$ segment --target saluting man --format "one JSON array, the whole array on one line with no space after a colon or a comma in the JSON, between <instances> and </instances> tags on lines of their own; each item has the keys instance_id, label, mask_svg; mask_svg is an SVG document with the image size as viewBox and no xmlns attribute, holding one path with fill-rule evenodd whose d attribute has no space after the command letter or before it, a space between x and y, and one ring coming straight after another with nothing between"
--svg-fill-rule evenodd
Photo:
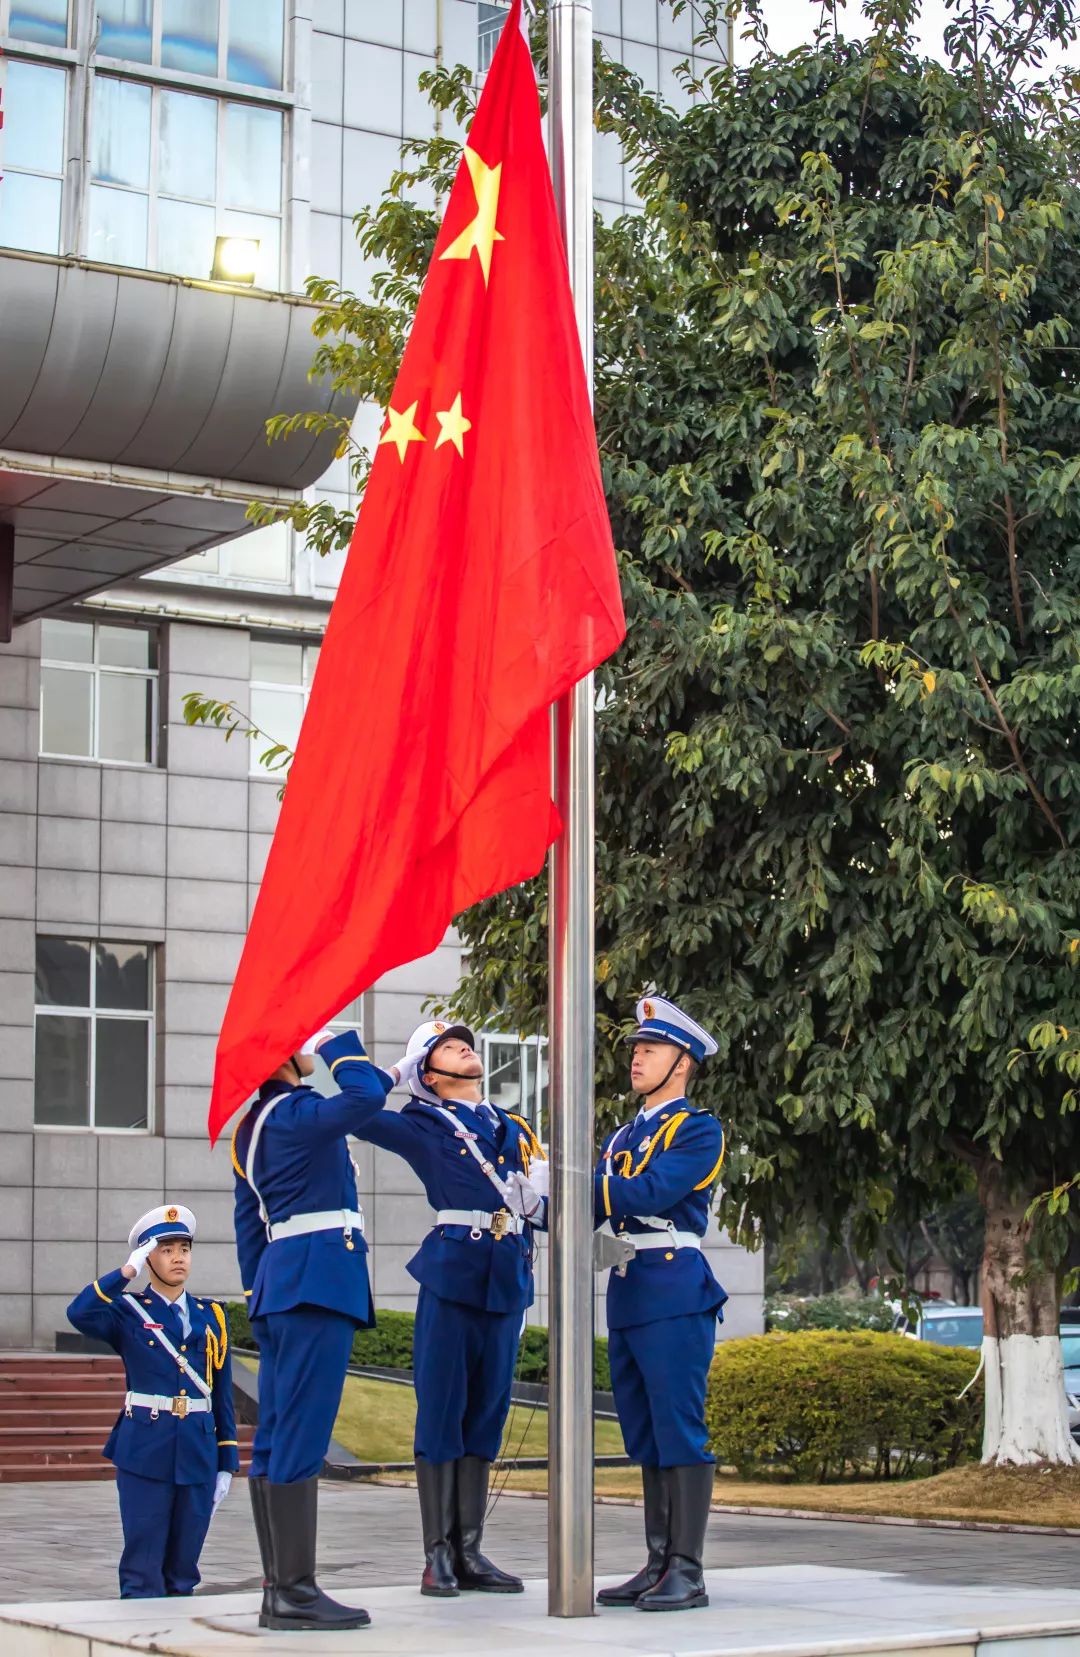
<instances>
[{"instance_id":1,"label":"saluting man","mask_svg":"<svg viewBox=\"0 0 1080 1657\"><path fill-rule=\"evenodd\" d=\"M194 1297L186 1290L196 1218L188 1207L167 1204L142 1215L130 1232L128 1262L87 1286L67 1307L68 1319L80 1332L110 1344L124 1362L127 1389L123 1409L102 1453L115 1464L124 1542L119 1572L121 1597L140 1598L191 1594L200 1580L198 1561L214 1509L227 1493L239 1463L226 1313L215 1300ZM144 1293L129 1292L145 1264L150 1281Z\"/></svg>"},{"instance_id":2,"label":"saluting man","mask_svg":"<svg viewBox=\"0 0 1080 1657\"><path fill-rule=\"evenodd\" d=\"M422 1181L436 1221L407 1268L420 1285L414 1333L414 1381L417 1403L414 1450L425 1554L421 1593L447 1598L460 1592L521 1593L522 1580L496 1567L481 1551L491 1465L498 1454L508 1409L524 1312L533 1300L532 1229L546 1226L546 1165L536 1135L522 1118L489 1104L483 1090L483 1064L467 1026L436 1021L419 1025L394 1069L413 1095L400 1112L381 1111L355 1130L358 1136L403 1157Z\"/></svg>"},{"instance_id":3,"label":"saluting man","mask_svg":"<svg viewBox=\"0 0 1080 1657\"><path fill-rule=\"evenodd\" d=\"M612 1387L627 1452L642 1467L648 1559L644 1568L622 1585L599 1591L599 1603L654 1611L679 1610L708 1605L701 1562L715 1471L705 1424L706 1383L725 1294L702 1251L712 1192L724 1158L724 1132L717 1118L690 1105L687 1093L700 1064L718 1050L715 1039L671 1002L654 996L638 1002L630 1085L642 1102L636 1118L608 1137L595 1176L595 1214L606 1241L626 1258L610 1273L607 1302Z\"/></svg>"},{"instance_id":4,"label":"saluting man","mask_svg":"<svg viewBox=\"0 0 1080 1657\"><path fill-rule=\"evenodd\" d=\"M260 1627L282 1630L344 1630L368 1625L368 1612L341 1604L323 1592L315 1580L318 1480L338 1410L355 1331L374 1322L355 1169L346 1142L382 1110L394 1079L371 1064L356 1034L323 1030L275 1071L238 1125L232 1143L238 1256L259 1351L259 1416L249 1486L264 1575ZM327 1098L308 1085L318 1049L342 1092Z\"/></svg>"}]
</instances>

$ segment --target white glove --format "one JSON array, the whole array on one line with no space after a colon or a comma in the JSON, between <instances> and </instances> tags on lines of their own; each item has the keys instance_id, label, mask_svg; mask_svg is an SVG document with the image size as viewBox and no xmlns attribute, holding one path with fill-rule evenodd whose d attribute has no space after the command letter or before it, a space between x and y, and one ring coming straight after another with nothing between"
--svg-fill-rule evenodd
<instances>
[{"instance_id":1,"label":"white glove","mask_svg":"<svg viewBox=\"0 0 1080 1657\"><path fill-rule=\"evenodd\" d=\"M215 1485L212 1508L212 1514L228 1494L231 1486L233 1475L229 1470L219 1470L216 1475Z\"/></svg>"},{"instance_id":2,"label":"white glove","mask_svg":"<svg viewBox=\"0 0 1080 1657\"><path fill-rule=\"evenodd\" d=\"M123 1269L124 1275L134 1280L140 1275L150 1254L159 1246L160 1238L154 1237L133 1250Z\"/></svg>"},{"instance_id":3,"label":"white glove","mask_svg":"<svg viewBox=\"0 0 1080 1657\"><path fill-rule=\"evenodd\" d=\"M302 1055L313 1056L316 1052L319 1045L323 1042L334 1037L335 1032L327 1028L323 1028L308 1039L299 1050Z\"/></svg>"},{"instance_id":4,"label":"white glove","mask_svg":"<svg viewBox=\"0 0 1080 1657\"><path fill-rule=\"evenodd\" d=\"M391 1069L397 1076L397 1085L404 1088L408 1087L412 1080L419 1076L428 1056L426 1052L421 1051L412 1055L405 1055L395 1061Z\"/></svg>"},{"instance_id":5,"label":"white glove","mask_svg":"<svg viewBox=\"0 0 1080 1657\"><path fill-rule=\"evenodd\" d=\"M511 1211L527 1220L542 1217L543 1199L529 1178L517 1173L510 1173L506 1183L506 1202Z\"/></svg>"},{"instance_id":6,"label":"white glove","mask_svg":"<svg viewBox=\"0 0 1080 1657\"><path fill-rule=\"evenodd\" d=\"M546 1160L534 1160L531 1164L528 1178L534 1190L539 1197L547 1199L550 1195L550 1162Z\"/></svg>"}]
</instances>

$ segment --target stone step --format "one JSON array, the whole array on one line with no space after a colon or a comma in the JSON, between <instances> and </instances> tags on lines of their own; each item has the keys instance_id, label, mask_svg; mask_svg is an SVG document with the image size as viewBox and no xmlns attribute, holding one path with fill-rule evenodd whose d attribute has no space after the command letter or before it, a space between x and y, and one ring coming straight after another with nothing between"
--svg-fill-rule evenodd
<instances>
[{"instance_id":1,"label":"stone step","mask_svg":"<svg viewBox=\"0 0 1080 1657\"><path fill-rule=\"evenodd\" d=\"M84 1464L66 1464L60 1465L28 1462L0 1466L0 1483L60 1481L58 1480L99 1481L115 1479L115 1471L111 1463L101 1460L96 1465Z\"/></svg>"},{"instance_id":2,"label":"stone step","mask_svg":"<svg viewBox=\"0 0 1080 1657\"><path fill-rule=\"evenodd\" d=\"M67 1355L57 1354L8 1354L0 1355L0 1379L25 1373L68 1373L74 1370L120 1370L122 1366L118 1357L111 1355L101 1355L76 1353Z\"/></svg>"},{"instance_id":3,"label":"stone step","mask_svg":"<svg viewBox=\"0 0 1080 1657\"><path fill-rule=\"evenodd\" d=\"M115 1390L123 1378L122 1368L118 1367L109 1371L89 1371L84 1368L59 1373L49 1372L36 1373L28 1370L15 1374L0 1375L0 1399L30 1393L61 1393L79 1390L96 1393L107 1393Z\"/></svg>"}]
</instances>

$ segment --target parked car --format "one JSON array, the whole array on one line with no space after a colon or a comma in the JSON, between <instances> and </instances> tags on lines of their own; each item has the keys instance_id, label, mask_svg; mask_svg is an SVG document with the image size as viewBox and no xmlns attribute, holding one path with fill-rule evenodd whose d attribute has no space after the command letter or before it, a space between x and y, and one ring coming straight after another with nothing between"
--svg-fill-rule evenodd
<instances>
[{"instance_id":1,"label":"parked car","mask_svg":"<svg viewBox=\"0 0 1080 1657\"><path fill-rule=\"evenodd\" d=\"M1080 1326L1070 1323L1060 1325L1060 1330L1065 1376L1065 1386L1068 1408L1070 1429L1074 1438L1080 1443Z\"/></svg>"},{"instance_id":2,"label":"parked car","mask_svg":"<svg viewBox=\"0 0 1080 1657\"><path fill-rule=\"evenodd\" d=\"M893 1326L894 1331L916 1339L953 1347L966 1347L977 1349L981 1347L983 1331L982 1310L977 1306L967 1306L938 1302L923 1304L914 1325L902 1310L897 1312Z\"/></svg>"}]
</instances>

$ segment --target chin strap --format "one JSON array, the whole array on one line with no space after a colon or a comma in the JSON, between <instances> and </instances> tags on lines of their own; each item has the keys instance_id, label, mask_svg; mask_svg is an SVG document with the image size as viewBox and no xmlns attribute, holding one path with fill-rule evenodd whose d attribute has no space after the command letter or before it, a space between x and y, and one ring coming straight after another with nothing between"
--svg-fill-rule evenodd
<instances>
[{"instance_id":1,"label":"chin strap","mask_svg":"<svg viewBox=\"0 0 1080 1657\"><path fill-rule=\"evenodd\" d=\"M474 1077L465 1075L461 1073L448 1071L432 1065L425 1065L422 1074L432 1074L449 1079L465 1082L480 1082L483 1077Z\"/></svg>"}]
</instances>

